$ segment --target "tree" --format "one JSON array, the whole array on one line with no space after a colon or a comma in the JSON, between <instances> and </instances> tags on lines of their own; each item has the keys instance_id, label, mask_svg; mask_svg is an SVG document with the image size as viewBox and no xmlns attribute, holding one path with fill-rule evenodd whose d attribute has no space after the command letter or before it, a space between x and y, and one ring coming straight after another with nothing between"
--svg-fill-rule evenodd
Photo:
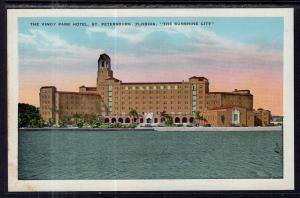
<instances>
[{"instance_id":1,"label":"tree","mask_svg":"<svg viewBox=\"0 0 300 198\"><path fill-rule=\"evenodd\" d=\"M138 113L135 109L129 108L129 115L135 119L139 117Z\"/></svg>"},{"instance_id":2,"label":"tree","mask_svg":"<svg viewBox=\"0 0 300 198\"><path fill-rule=\"evenodd\" d=\"M43 119L42 119L38 108L32 105L27 104L23 103L19 103L18 106L18 126L19 128L26 127L33 127L31 128L43 127L44 123Z\"/></svg>"},{"instance_id":3,"label":"tree","mask_svg":"<svg viewBox=\"0 0 300 198\"><path fill-rule=\"evenodd\" d=\"M58 125L59 123L59 127L62 128L66 126L65 121L64 119L60 119Z\"/></svg>"},{"instance_id":4,"label":"tree","mask_svg":"<svg viewBox=\"0 0 300 198\"><path fill-rule=\"evenodd\" d=\"M165 112L167 111L163 111L159 113L161 118L167 118L169 115Z\"/></svg>"},{"instance_id":5,"label":"tree","mask_svg":"<svg viewBox=\"0 0 300 198\"><path fill-rule=\"evenodd\" d=\"M199 124L201 122L199 121L204 121L206 123L207 122L206 117L205 119L202 115L201 116L199 111L196 111L195 114L195 119L198 120Z\"/></svg>"},{"instance_id":6,"label":"tree","mask_svg":"<svg viewBox=\"0 0 300 198\"><path fill-rule=\"evenodd\" d=\"M173 119L172 121L171 117L167 117L165 121L165 123L168 127L169 126L173 125Z\"/></svg>"},{"instance_id":7,"label":"tree","mask_svg":"<svg viewBox=\"0 0 300 198\"><path fill-rule=\"evenodd\" d=\"M92 127L94 128L98 128L103 124L102 120L99 116L97 117L96 118L93 123Z\"/></svg>"},{"instance_id":8,"label":"tree","mask_svg":"<svg viewBox=\"0 0 300 198\"><path fill-rule=\"evenodd\" d=\"M82 128L84 124L84 119L83 115L79 114L76 113L73 118L75 123L77 127Z\"/></svg>"},{"instance_id":9,"label":"tree","mask_svg":"<svg viewBox=\"0 0 300 198\"><path fill-rule=\"evenodd\" d=\"M164 122L167 126L169 126L173 125L173 121L171 116L170 115L165 112L167 111L163 111L159 113L161 118L164 118L165 119Z\"/></svg>"}]
</instances>

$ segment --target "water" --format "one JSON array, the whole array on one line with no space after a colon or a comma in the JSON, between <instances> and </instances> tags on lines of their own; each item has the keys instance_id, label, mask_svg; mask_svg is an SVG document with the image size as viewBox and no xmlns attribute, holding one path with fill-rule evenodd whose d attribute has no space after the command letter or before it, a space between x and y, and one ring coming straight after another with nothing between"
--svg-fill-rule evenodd
<instances>
[{"instance_id":1,"label":"water","mask_svg":"<svg viewBox=\"0 0 300 198\"><path fill-rule=\"evenodd\" d=\"M39 179L48 180L55 179L59 180L64 179L170 179L239 178L282 178L283 174L282 143L282 132L166 132L144 131L81 131L19 131L19 179ZM280 153L274 152L279 148Z\"/></svg>"}]
</instances>

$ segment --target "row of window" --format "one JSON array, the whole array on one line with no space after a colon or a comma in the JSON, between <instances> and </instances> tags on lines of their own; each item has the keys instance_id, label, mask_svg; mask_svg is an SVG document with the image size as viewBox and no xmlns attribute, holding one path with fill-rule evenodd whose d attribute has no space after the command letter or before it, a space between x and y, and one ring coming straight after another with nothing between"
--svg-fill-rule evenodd
<instances>
[{"instance_id":1,"label":"row of window","mask_svg":"<svg viewBox=\"0 0 300 198\"><path fill-rule=\"evenodd\" d=\"M50 101L49 100L45 101L42 100L41 103L41 105L46 104L50 104Z\"/></svg>"},{"instance_id":2,"label":"row of window","mask_svg":"<svg viewBox=\"0 0 300 198\"><path fill-rule=\"evenodd\" d=\"M123 96L122 95L121 100L141 100L139 99L148 100L146 99L150 100L157 99L157 100L166 99L174 99L177 97L169 96L171 97L165 96L151 96L147 97L143 96L142 97L134 96L136 97L132 96ZM180 98L189 99L189 96L178 96L177 99L182 99ZM120 98L116 96L112 98L115 100L117 100ZM203 97L201 96L198 98L202 99ZM197 96L193 96L194 100L196 97Z\"/></svg>"},{"instance_id":3,"label":"row of window","mask_svg":"<svg viewBox=\"0 0 300 198\"><path fill-rule=\"evenodd\" d=\"M189 88L189 86L187 85L184 86L180 85L158 85L150 86L146 85L148 86L122 86L121 89L124 90L148 90L153 89L151 90L164 89L174 89ZM114 89L118 90L118 87L114 87ZM100 89L104 90L104 86ZM199 87L202 88L202 86Z\"/></svg>"},{"instance_id":4,"label":"row of window","mask_svg":"<svg viewBox=\"0 0 300 198\"><path fill-rule=\"evenodd\" d=\"M108 100L108 108L109 112L112 112L112 87L113 86L109 85L108 94L109 95Z\"/></svg>"},{"instance_id":5,"label":"row of window","mask_svg":"<svg viewBox=\"0 0 300 198\"><path fill-rule=\"evenodd\" d=\"M174 106L169 107L165 106L161 107L160 106L156 107L151 107L152 106L148 107L140 107L142 108L136 107L131 107L134 109L138 111L142 110L145 111L147 109L151 110L155 110L160 109L165 110L169 109L174 110L176 109L181 110L187 110L185 111L189 110L189 107L188 106L182 107L180 106L176 108L172 107ZM120 107L120 110L128 110L128 107L122 106L124 107ZM118 107L114 107L114 110L118 112L119 110L119 108Z\"/></svg>"},{"instance_id":6,"label":"row of window","mask_svg":"<svg viewBox=\"0 0 300 198\"><path fill-rule=\"evenodd\" d=\"M41 111L41 114L44 115L50 115L52 113L49 111Z\"/></svg>"},{"instance_id":7,"label":"row of window","mask_svg":"<svg viewBox=\"0 0 300 198\"><path fill-rule=\"evenodd\" d=\"M180 101L176 102L172 101L155 101L157 102L150 101L148 102L144 101L139 103L138 101L133 102L129 101L123 101L119 103L122 104L137 104L135 105L142 104L176 104L176 103L180 105L181 104L189 104L189 102L187 101ZM116 101L116 102L113 103L116 105L120 104Z\"/></svg>"},{"instance_id":8,"label":"row of window","mask_svg":"<svg viewBox=\"0 0 300 198\"><path fill-rule=\"evenodd\" d=\"M60 110L80 110L81 109L89 111L97 111L98 109L94 107L89 107L79 108L75 108L69 107L71 108L67 107L61 107Z\"/></svg>"},{"instance_id":9,"label":"row of window","mask_svg":"<svg viewBox=\"0 0 300 198\"><path fill-rule=\"evenodd\" d=\"M177 85L155 85L153 86L122 86L121 89L124 90L159 90L159 89L161 90L166 89L170 90L171 89L179 89L183 88L187 89L190 87L187 85L183 86ZM117 90L120 88L118 87L113 87L113 89ZM106 88L103 86L100 88L103 90ZM202 89L202 85L201 86L200 84L199 89ZM195 87L192 88L195 90Z\"/></svg>"},{"instance_id":10,"label":"row of window","mask_svg":"<svg viewBox=\"0 0 300 198\"><path fill-rule=\"evenodd\" d=\"M217 101L213 100L214 101L210 100L208 100L207 99L206 104L210 105L211 104L219 104L221 102Z\"/></svg>"},{"instance_id":11,"label":"row of window","mask_svg":"<svg viewBox=\"0 0 300 198\"><path fill-rule=\"evenodd\" d=\"M47 95L42 94L40 95L41 99L50 99L50 95L47 94Z\"/></svg>"},{"instance_id":12,"label":"row of window","mask_svg":"<svg viewBox=\"0 0 300 198\"><path fill-rule=\"evenodd\" d=\"M188 91L180 91L174 92L172 91L167 93L166 91L151 91L147 92L143 91L139 92L130 92L132 91L126 92L122 91L121 94L124 95L128 95L133 94L131 95L142 94L148 94L146 95L151 94L183 94L181 93L187 94L190 92ZM112 94L117 95L119 95L119 92L115 91L113 91ZM199 97L203 97L202 93L204 92L199 91ZM104 92L99 93L103 96L104 94Z\"/></svg>"},{"instance_id":13,"label":"row of window","mask_svg":"<svg viewBox=\"0 0 300 198\"><path fill-rule=\"evenodd\" d=\"M195 114L196 110L196 103L197 99L196 94L197 93L196 90L195 86L193 84L192 97L192 113Z\"/></svg>"},{"instance_id":14,"label":"row of window","mask_svg":"<svg viewBox=\"0 0 300 198\"><path fill-rule=\"evenodd\" d=\"M99 100L99 97L97 96L92 97L90 96L80 95L76 97L70 96L65 96L61 99L64 101L79 101L83 99L85 100L94 101Z\"/></svg>"},{"instance_id":15,"label":"row of window","mask_svg":"<svg viewBox=\"0 0 300 198\"><path fill-rule=\"evenodd\" d=\"M48 105L42 105L40 108L41 110L46 109L50 109L52 107Z\"/></svg>"}]
</instances>

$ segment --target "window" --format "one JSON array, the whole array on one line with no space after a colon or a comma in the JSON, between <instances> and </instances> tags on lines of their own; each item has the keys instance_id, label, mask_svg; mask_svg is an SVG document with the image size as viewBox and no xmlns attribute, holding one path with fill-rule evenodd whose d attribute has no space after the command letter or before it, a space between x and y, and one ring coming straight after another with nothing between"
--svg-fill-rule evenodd
<instances>
[{"instance_id":1,"label":"window","mask_svg":"<svg viewBox=\"0 0 300 198\"><path fill-rule=\"evenodd\" d=\"M235 122L238 121L238 114L234 114L234 120Z\"/></svg>"},{"instance_id":2,"label":"window","mask_svg":"<svg viewBox=\"0 0 300 198\"><path fill-rule=\"evenodd\" d=\"M109 85L108 94L109 98L108 96L108 107L110 108L108 108L111 113L112 109L112 87L113 86Z\"/></svg>"}]
</instances>

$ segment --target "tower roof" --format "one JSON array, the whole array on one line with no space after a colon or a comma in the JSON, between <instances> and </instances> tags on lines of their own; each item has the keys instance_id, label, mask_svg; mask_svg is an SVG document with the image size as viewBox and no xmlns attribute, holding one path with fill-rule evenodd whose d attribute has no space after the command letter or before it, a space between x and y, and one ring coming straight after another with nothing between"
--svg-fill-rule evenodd
<instances>
[{"instance_id":1,"label":"tower roof","mask_svg":"<svg viewBox=\"0 0 300 198\"><path fill-rule=\"evenodd\" d=\"M106 53L102 53L102 55L101 53L99 58L102 59L106 59L104 60L109 59L111 58L106 54Z\"/></svg>"}]
</instances>

